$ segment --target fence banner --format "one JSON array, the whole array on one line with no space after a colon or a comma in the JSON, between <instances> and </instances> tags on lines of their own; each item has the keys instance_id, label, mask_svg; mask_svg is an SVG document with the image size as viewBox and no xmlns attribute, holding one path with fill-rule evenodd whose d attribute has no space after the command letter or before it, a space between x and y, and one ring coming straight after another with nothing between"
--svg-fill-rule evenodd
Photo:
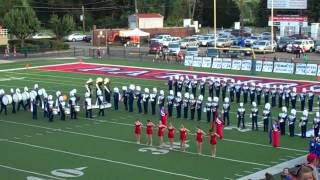
<instances>
[{"instance_id":1,"label":"fence banner","mask_svg":"<svg viewBox=\"0 0 320 180\"><path fill-rule=\"evenodd\" d=\"M220 58L213 58L212 64L212 68L219 69L221 69L222 65L222 59Z\"/></svg>"},{"instance_id":2,"label":"fence banner","mask_svg":"<svg viewBox=\"0 0 320 180\"><path fill-rule=\"evenodd\" d=\"M210 68L212 64L212 58L210 57L205 57L201 58L203 59L202 63L202 67Z\"/></svg>"},{"instance_id":3,"label":"fence banner","mask_svg":"<svg viewBox=\"0 0 320 180\"><path fill-rule=\"evenodd\" d=\"M252 64L251 60L242 60L241 66L241 70L250 71L251 70L251 66Z\"/></svg>"},{"instance_id":4,"label":"fence banner","mask_svg":"<svg viewBox=\"0 0 320 180\"><path fill-rule=\"evenodd\" d=\"M232 64L232 60L228 58L224 58L222 61L222 69L231 69Z\"/></svg>"},{"instance_id":5,"label":"fence banner","mask_svg":"<svg viewBox=\"0 0 320 180\"><path fill-rule=\"evenodd\" d=\"M304 75L306 74L306 64L298 63L296 65L296 69L295 74Z\"/></svg>"},{"instance_id":6,"label":"fence banner","mask_svg":"<svg viewBox=\"0 0 320 180\"><path fill-rule=\"evenodd\" d=\"M241 70L241 60L233 60L232 63L232 69L235 70Z\"/></svg>"},{"instance_id":7,"label":"fence banner","mask_svg":"<svg viewBox=\"0 0 320 180\"><path fill-rule=\"evenodd\" d=\"M192 66L197 67L202 67L202 60L203 62L202 57L194 57L193 60Z\"/></svg>"},{"instance_id":8,"label":"fence banner","mask_svg":"<svg viewBox=\"0 0 320 180\"><path fill-rule=\"evenodd\" d=\"M261 72L262 70L262 61L258 60L256 60L256 70L257 72Z\"/></svg>"},{"instance_id":9,"label":"fence banner","mask_svg":"<svg viewBox=\"0 0 320 180\"><path fill-rule=\"evenodd\" d=\"M194 56L185 56L184 63L185 66L189 66L192 65L193 57Z\"/></svg>"},{"instance_id":10,"label":"fence banner","mask_svg":"<svg viewBox=\"0 0 320 180\"><path fill-rule=\"evenodd\" d=\"M274 68L273 72L280 73L284 73L293 74L294 70L294 63L277 62L276 62L274 64Z\"/></svg>"},{"instance_id":11,"label":"fence banner","mask_svg":"<svg viewBox=\"0 0 320 180\"><path fill-rule=\"evenodd\" d=\"M317 64L307 64L306 69L306 75L317 75L317 71L318 67Z\"/></svg>"},{"instance_id":12,"label":"fence banner","mask_svg":"<svg viewBox=\"0 0 320 180\"><path fill-rule=\"evenodd\" d=\"M273 70L273 62L271 61L264 61L263 63L262 72L272 72Z\"/></svg>"}]
</instances>

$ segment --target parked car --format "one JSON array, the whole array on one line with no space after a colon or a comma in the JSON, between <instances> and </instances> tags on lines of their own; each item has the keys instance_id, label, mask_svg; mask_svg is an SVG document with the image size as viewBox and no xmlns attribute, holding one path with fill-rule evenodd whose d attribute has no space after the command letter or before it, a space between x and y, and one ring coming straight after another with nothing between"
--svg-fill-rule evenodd
<instances>
[{"instance_id":1,"label":"parked car","mask_svg":"<svg viewBox=\"0 0 320 180\"><path fill-rule=\"evenodd\" d=\"M168 47L170 43L180 43L178 42L182 39L179 37L166 37L168 38L164 38L160 43L164 44L163 45L163 46Z\"/></svg>"},{"instance_id":2,"label":"parked car","mask_svg":"<svg viewBox=\"0 0 320 180\"><path fill-rule=\"evenodd\" d=\"M231 31L231 34L234 36L239 37L237 36L246 37L250 37L251 35L251 33L247 32L244 30L239 30L235 29Z\"/></svg>"},{"instance_id":3,"label":"parked car","mask_svg":"<svg viewBox=\"0 0 320 180\"><path fill-rule=\"evenodd\" d=\"M200 47L201 46L208 46L210 41L214 40L214 37L212 36L203 36L198 39Z\"/></svg>"},{"instance_id":4,"label":"parked car","mask_svg":"<svg viewBox=\"0 0 320 180\"><path fill-rule=\"evenodd\" d=\"M39 33L35 34L33 37L32 35L32 39L49 39L53 38L53 37L45 33Z\"/></svg>"},{"instance_id":5,"label":"parked car","mask_svg":"<svg viewBox=\"0 0 320 180\"><path fill-rule=\"evenodd\" d=\"M320 40L319 40L315 42L315 52L320 53Z\"/></svg>"},{"instance_id":6,"label":"parked car","mask_svg":"<svg viewBox=\"0 0 320 180\"><path fill-rule=\"evenodd\" d=\"M219 57L220 53L218 49L214 48L208 48L206 54L208 57Z\"/></svg>"},{"instance_id":7,"label":"parked car","mask_svg":"<svg viewBox=\"0 0 320 180\"><path fill-rule=\"evenodd\" d=\"M72 42L70 41L74 42L78 41L82 41L85 36L84 34L78 33L73 33L73 34L66 36L65 39L67 41L69 41Z\"/></svg>"},{"instance_id":8,"label":"parked car","mask_svg":"<svg viewBox=\"0 0 320 180\"><path fill-rule=\"evenodd\" d=\"M160 43L156 42L152 43L151 43L149 47L149 54L153 54L160 53L162 51L163 47L164 46Z\"/></svg>"},{"instance_id":9,"label":"parked car","mask_svg":"<svg viewBox=\"0 0 320 180\"><path fill-rule=\"evenodd\" d=\"M246 39L245 40L245 46L250 47L257 41L259 40L259 36L252 36Z\"/></svg>"},{"instance_id":10,"label":"parked car","mask_svg":"<svg viewBox=\"0 0 320 180\"><path fill-rule=\"evenodd\" d=\"M198 46L198 42L196 38L192 37L187 37L183 39L180 41L180 47L183 48L188 48L190 46Z\"/></svg>"},{"instance_id":11,"label":"parked car","mask_svg":"<svg viewBox=\"0 0 320 180\"><path fill-rule=\"evenodd\" d=\"M198 46L190 46L187 48L186 55L187 56L198 56L199 55L199 51Z\"/></svg>"},{"instance_id":12,"label":"parked car","mask_svg":"<svg viewBox=\"0 0 320 180\"><path fill-rule=\"evenodd\" d=\"M287 49L286 47L287 52L295 52L293 51L297 48L299 48L304 52L312 52L315 48L314 42L313 40L303 39L299 39L301 40L296 40L292 42L293 43L287 45Z\"/></svg>"},{"instance_id":13,"label":"parked car","mask_svg":"<svg viewBox=\"0 0 320 180\"><path fill-rule=\"evenodd\" d=\"M175 42L173 43L169 43L168 47L169 53L169 55L178 55L181 50L180 48L180 44Z\"/></svg>"},{"instance_id":14,"label":"parked car","mask_svg":"<svg viewBox=\"0 0 320 180\"><path fill-rule=\"evenodd\" d=\"M284 52L286 51L287 47L287 45L292 43L293 41L294 40L288 37L281 37L277 44L277 51Z\"/></svg>"},{"instance_id":15,"label":"parked car","mask_svg":"<svg viewBox=\"0 0 320 180\"><path fill-rule=\"evenodd\" d=\"M274 41L273 46L270 41L264 40L260 40L258 41L254 44L252 48L255 50L253 51L260 52L266 53L264 52L267 51L275 52L276 48L276 44Z\"/></svg>"},{"instance_id":16,"label":"parked car","mask_svg":"<svg viewBox=\"0 0 320 180\"><path fill-rule=\"evenodd\" d=\"M169 35L158 35L154 38L153 38L149 40L153 42L163 43L164 39L165 41L166 39L172 37Z\"/></svg>"},{"instance_id":17,"label":"parked car","mask_svg":"<svg viewBox=\"0 0 320 180\"><path fill-rule=\"evenodd\" d=\"M83 39L83 41L88 42L86 43L91 43L92 39L92 35L86 35Z\"/></svg>"},{"instance_id":18,"label":"parked car","mask_svg":"<svg viewBox=\"0 0 320 180\"><path fill-rule=\"evenodd\" d=\"M272 39L271 38L271 32L264 32L260 34L261 39L266 38Z\"/></svg>"},{"instance_id":19,"label":"parked car","mask_svg":"<svg viewBox=\"0 0 320 180\"><path fill-rule=\"evenodd\" d=\"M232 43L229 39L225 38L218 38L216 44L217 42L217 47L230 47L231 46L233 42Z\"/></svg>"}]
</instances>

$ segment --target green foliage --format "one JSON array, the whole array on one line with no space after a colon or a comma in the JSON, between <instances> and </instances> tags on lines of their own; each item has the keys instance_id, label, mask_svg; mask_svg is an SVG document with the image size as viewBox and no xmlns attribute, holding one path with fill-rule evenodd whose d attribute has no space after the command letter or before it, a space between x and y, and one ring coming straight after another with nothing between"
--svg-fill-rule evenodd
<instances>
[{"instance_id":1,"label":"green foliage","mask_svg":"<svg viewBox=\"0 0 320 180\"><path fill-rule=\"evenodd\" d=\"M265 0L260 0L260 1L257 8L256 15L256 26L260 27L264 27L268 26L268 19L270 14L270 10L268 9L267 8L267 2L266 0L264 1Z\"/></svg>"},{"instance_id":2,"label":"green foliage","mask_svg":"<svg viewBox=\"0 0 320 180\"><path fill-rule=\"evenodd\" d=\"M68 14L64 15L62 19L58 17L59 16L55 14L51 16L50 21L50 27L52 31L53 31L56 36L56 37L58 40L62 40L64 36L66 36L70 34L75 28L75 23L73 17L69 15Z\"/></svg>"},{"instance_id":3,"label":"green foliage","mask_svg":"<svg viewBox=\"0 0 320 180\"><path fill-rule=\"evenodd\" d=\"M25 42L24 47L21 47L21 41L19 40L10 40L9 43L11 49L13 49L13 47L16 47L17 51L20 52L24 49L28 49L29 52L38 52L43 51L60 50L69 49L69 44L63 42L63 41L51 39L26 39Z\"/></svg>"},{"instance_id":4,"label":"green foliage","mask_svg":"<svg viewBox=\"0 0 320 180\"><path fill-rule=\"evenodd\" d=\"M6 14L4 18L4 23L5 27L9 30L9 33L14 35L19 39L21 40L21 46L23 46L24 42L25 39L34 34L38 31L40 27L40 23L37 18L36 14L32 8L22 8L18 9L13 9L11 10L7 13Z\"/></svg>"}]
</instances>

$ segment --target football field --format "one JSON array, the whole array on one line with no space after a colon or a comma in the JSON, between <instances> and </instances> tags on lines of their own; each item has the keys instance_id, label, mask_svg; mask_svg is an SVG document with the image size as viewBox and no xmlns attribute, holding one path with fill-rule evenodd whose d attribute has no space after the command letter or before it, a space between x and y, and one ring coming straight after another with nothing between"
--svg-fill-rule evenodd
<instances>
[{"instance_id":1,"label":"football field","mask_svg":"<svg viewBox=\"0 0 320 180\"><path fill-rule=\"evenodd\" d=\"M175 137L175 150L169 150L167 145L159 147L158 138L154 132L154 146L145 146L145 131L143 127L142 144L136 144L134 134L134 122L138 117L145 125L148 118L157 123L159 119L159 109L156 115L149 115L138 114L135 100L133 113L126 112L121 101L118 112L111 108L106 110L106 115L102 117L97 116L97 111L94 111L95 119L87 119L82 108L77 120L71 120L68 116L66 121L60 121L60 117L54 116L54 122L49 122L47 118L43 118L43 111L38 108L38 120L32 120L32 114L23 110L13 115L9 104L8 116L0 115L0 179L11 180L23 179L34 180L61 180L69 179L102 180L109 179L115 180L168 179L172 180L185 179L236 179L296 158L306 154L308 147L308 139L302 139L298 136L291 138L287 135L281 138L281 148L273 148L269 143L268 135L260 126L259 131L251 131L251 121L249 114L251 106L246 105L246 130L240 130L236 128L237 123L236 114L237 105L233 103L231 107L231 127L225 127L224 134L224 139L218 141L217 156L214 160L210 154L210 146L208 137L206 137L203 146L203 154L199 156L196 151L195 130L198 125L205 131L209 131L209 125L206 121L206 116L203 112L201 121L185 119L177 119L174 111L174 116L168 120L178 129L182 123L192 132L188 135L187 149L184 153L179 150L179 144L178 133ZM166 84L167 77L173 73L187 73L187 68L181 65L172 65L139 61L109 60L101 60L89 59L82 63L77 60L52 60L21 62L0 65L0 87L9 93L11 88L23 90L24 85L32 89L34 84L38 83L40 88L45 88L48 94L55 96L56 91L60 90L62 94L69 95L69 90L76 89L83 105L85 83L89 78L108 77L111 81L111 90L132 84L151 89L155 87L165 90L165 94L168 95L168 88ZM306 79L306 76L298 76L294 79L310 80L305 82L287 80L290 76L275 74L269 74L270 78L252 78L243 72L219 72L219 77L237 78L242 80L255 79L262 82L283 82L294 83L300 88L319 84L311 81L316 77ZM212 74L205 74L210 70L198 68L203 73L196 73L199 77ZM272 110L273 119L277 118L279 111L277 107ZM308 127L311 128L314 114L310 114ZM297 122L295 132L299 133L300 129ZM297 119L298 121L302 113L298 111ZM29 64L29 69L24 68L24 64ZM264 105L260 105L260 115ZM261 126L262 118L258 118ZM164 140L168 143L167 135ZM56 66L49 66L53 64L59 64Z\"/></svg>"}]
</instances>

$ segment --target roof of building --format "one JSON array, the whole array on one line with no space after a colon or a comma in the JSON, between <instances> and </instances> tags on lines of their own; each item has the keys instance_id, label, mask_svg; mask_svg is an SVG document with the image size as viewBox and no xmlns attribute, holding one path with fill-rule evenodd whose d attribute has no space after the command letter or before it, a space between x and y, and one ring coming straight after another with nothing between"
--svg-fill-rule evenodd
<instances>
[{"instance_id":1,"label":"roof of building","mask_svg":"<svg viewBox=\"0 0 320 180\"><path fill-rule=\"evenodd\" d=\"M133 15L137 16L139 18L162 18L163 16L161 14L157 13L137 13Z\"/></svg>"}]
</instances>

